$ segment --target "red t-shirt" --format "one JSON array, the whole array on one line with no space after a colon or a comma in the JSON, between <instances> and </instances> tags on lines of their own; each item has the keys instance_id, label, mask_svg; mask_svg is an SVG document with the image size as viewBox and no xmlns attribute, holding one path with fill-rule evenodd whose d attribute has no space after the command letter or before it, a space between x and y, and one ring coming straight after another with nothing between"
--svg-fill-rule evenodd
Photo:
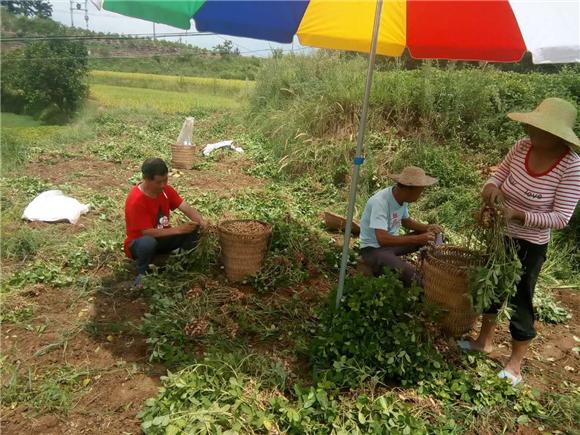
<instances>
[{"instance_id":1,"label":"red t-shirt","mask_svg":"<svg viewBox=\"0 0 580 435\"><path fill-rule=\"evenodd\" d=\"M157 228L158 229L170 227L169 221L170 211L179 207L183 201L179 194L170 186L166 185L162 193L156 198L152 198L144 194L138 185L132 188L126 200L125 207L126 237L124 244L125 253L130 258L132 258L129 248L129 244L134 240L142 236L142 230Z\"/></svg>"}]
</instances>

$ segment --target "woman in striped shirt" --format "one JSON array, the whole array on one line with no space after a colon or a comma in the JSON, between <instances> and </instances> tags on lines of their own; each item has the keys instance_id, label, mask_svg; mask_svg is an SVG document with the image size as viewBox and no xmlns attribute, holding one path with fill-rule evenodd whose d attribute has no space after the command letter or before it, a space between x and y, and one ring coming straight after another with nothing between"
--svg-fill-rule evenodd
<instances>
[{"instance_id":1,"label":"woman in striped shirt","mask_svg":"<svg viewBox=\"0 0 580 435\"><path fill-rule=\"evenodd\" d=\"M509 118L524 124L529 136L517 142L507 155L496 172L485 184L482 195L486 203L492 206L501 205L508 224L508 233L515 243L523 270L516 294L510 301L513 311L510 321L510 331L513 339L511 357L498 376L509 379L514 386L521 382L521 364L531 341L535 337L533 299L536 282L546 255L551 229L561 229L567 225L580 198L580 158L577 153L580 149L580 141L573 131L577 112L573 104L558 98L547 98L531 113L509 113ZM462 341L458 343L461 348L489 353L492 349L493 337L496 325L494 313L483 315L482 326L479 337L474 341Z\"/></svg>"}]
</instances>

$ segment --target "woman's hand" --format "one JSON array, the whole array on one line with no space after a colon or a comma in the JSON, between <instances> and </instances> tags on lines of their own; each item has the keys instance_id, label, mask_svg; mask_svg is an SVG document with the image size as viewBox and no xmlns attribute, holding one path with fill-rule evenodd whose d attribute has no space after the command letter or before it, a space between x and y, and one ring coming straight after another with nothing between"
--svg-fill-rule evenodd
<instances>
[{"instance_id":1,"label":"woman's hand","mask_svg":"<svg viewBox=\"0 0 580 435\"><path fill-rule=\"evenodd\" d=\"M525 224L525 213L506 206L506 207L503 208L503 214L507 222L515 222L521 225Z\"/></svg>"},{"instance_id":2,"label":"woman's hand","mask_svg":"<svg viewBox=\"0 0 580 435\"><path fill-rule=\"evenodd\" d=\"M504 202L504 198L503 194L499 188L495 185L491 183L485 185L482 191L482 196L486 204L492 207L494 207L498 205L502 205Z\"/></svg>"}]
</instances>

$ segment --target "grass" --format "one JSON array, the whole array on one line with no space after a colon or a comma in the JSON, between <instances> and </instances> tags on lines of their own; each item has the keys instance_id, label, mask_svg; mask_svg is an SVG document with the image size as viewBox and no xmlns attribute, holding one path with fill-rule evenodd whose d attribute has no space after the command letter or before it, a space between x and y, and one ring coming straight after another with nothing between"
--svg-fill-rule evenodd
<instances>
[{"instance_id":1,"label":"grass","mask_svg":"<svg viewBox=\"0 0 580 435\"><path fill-rule=\"evenodd\" d=\"M92 98L98 103L108 108L118 108L144 110L149 110L154 112L187 114L200 109L211 109L220 110L236 108L240 106L240 100L233 97L215 96L212 92L184 93L180 92L130 87L95 84L91 86L90 93Z\"/></svg>"},{"instance_id":2,"label":"grass","mask_svg":"<svg viewBox=\"0 0 580 435\"><path fill-rule=\"evenodd\" d=\"M420 69L377 71L374 76L369 111L369 133L364 152L379 161L387 161L404 141L416 144L433 143L457 147L467 155L478 149L488 164L495 163L523 133L520 125L509 120L505 115L509 110L532 110L544 97L557 95L578 104L577 68L571 67L558 74L525 74L509 73L487 69L439 69L426 65ZM287 56L280 59L269 59L256 79L256 92L252 95L249 121L273 143L272 154L284 159L288 167L296 172L316 168L319 173L332 173L345 143L354 148L362 99L366 64L363 58L344 59L338 54L321 52L314 56ZM315 154L316 149L325 150Z\"/></svg>"},{"instance_id":3,"label":"grass","mask_svg":"<svg viewBox=\"0 0 580 435\"><path fill-rule=\"evenodd\" d=\"M33 127L40 126L40 122L36 120L29 116L23 115L19 115L11 113L3 112L0 116L0 123L2 128L18 128Z\"/></svg>"},{"instance_id":4,"label":"grass","mask_svg":"<svg viewBox=\"0 0 580 435\"><path fill-rule=\"evenodd\" d=\"M88 390L93 373L87 370L79 370L71 366L66 366L44 370L37 370L19 371L17 366L5 366L1 369L3 384L3 405L14 410L18 405L29 404L34 410L46 413L56 413L66 415L74 405L75 396L84 390Z\"/></svg>"},{"instance_id":5,"label":"grass","mask_svg":"<svg viewBox=\"0 0 580 435\"><path fill-rule=\"evenodd\" d=\"M13 168L27 160L27 156L29 152L28 147L38 141L54 135L61 128L52 126L42 126L40 122L29 116L3 112L0 119L0 141L2 142L1 155L1 167L3 171ZM26 142L27 148L21 145Z\"/></svg>"}]
</instances>

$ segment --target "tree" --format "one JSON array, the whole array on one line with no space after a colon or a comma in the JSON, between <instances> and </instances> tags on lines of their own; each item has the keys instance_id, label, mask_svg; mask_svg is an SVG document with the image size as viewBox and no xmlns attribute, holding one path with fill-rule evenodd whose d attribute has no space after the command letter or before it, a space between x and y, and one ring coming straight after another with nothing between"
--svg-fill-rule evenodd
<instances>
[{"instance_id":1,"label":"tree","mask_svg":"<svg viewBox=\"0 0 580 435\"><path fill-rule=\"evenodd\" d=\"M218 54L223 57L230 56L239 56L240 52L238 48L234 48L233 43L231 40L226 40L222 43L224 44L219 44L213 48L213 52Z\"/></svg>"},{"instance_id":2,"label":"tree","mask_svg":"<svg viewBox=\"0 0 580 435\"><path fill-rule=\"evenodd\" d=\"M88 72L88 52L84 43L76 41L53 40L31 43L20 55L12 54L2 57L2 68L10 74L3 76L2 84L2 97L9 97L7 101L2 100L3 110L16 110L20 107L24 112L32 115L48 123L62 123L68 121L79 108L88 94L87 76ZM8 107L9 102L13 107Z\"/></svg>"},{"instance_id":3,"label":"tree","mask_svg":"<svg viewBox=\"0 0 580 435\"><path fill-rule=\"evenodd\" d=\"M28 17L42 17L47 18L51 17L53 8L52 5L45 0L0 0L0 5L5 6L10 13L17 15L24 15Z\"/></svg>"}]
</instances>

